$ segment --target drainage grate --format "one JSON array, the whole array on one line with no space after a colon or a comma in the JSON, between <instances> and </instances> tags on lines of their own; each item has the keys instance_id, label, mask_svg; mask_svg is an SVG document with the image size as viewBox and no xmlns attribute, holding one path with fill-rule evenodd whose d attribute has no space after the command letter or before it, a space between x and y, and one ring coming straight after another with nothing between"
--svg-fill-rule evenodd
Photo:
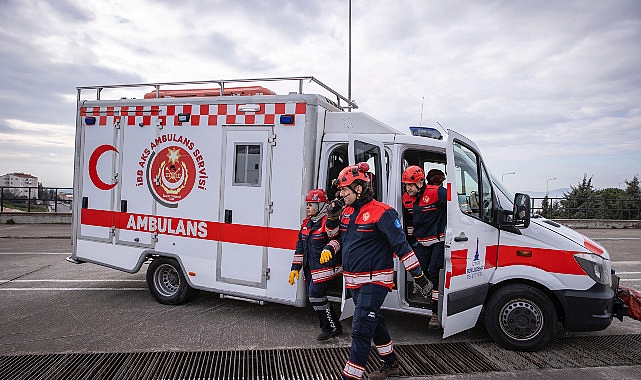
<instances>
[{"instance_id":1,"label":"drainage grate","mask_svg":"<svg viewBox=\"0 0 641 380\"><path fill-rule=\"evenodd\" d=\"M314 380L337 379L349 355L349 347L299 349L227 351L114 353L0 356L0 379L145 379L152 380L249 379L266 380L287 379ZM395 345L401 364L403 376L418 376L545 369L641 365L641 335L623 335L619 336L596 336L564 338L556 341L544 350L532 353L503 350L491 342L469 342L414 345ZM368 373L379 366L373 349L366 367Z\"/></svg>"}]
</instances>

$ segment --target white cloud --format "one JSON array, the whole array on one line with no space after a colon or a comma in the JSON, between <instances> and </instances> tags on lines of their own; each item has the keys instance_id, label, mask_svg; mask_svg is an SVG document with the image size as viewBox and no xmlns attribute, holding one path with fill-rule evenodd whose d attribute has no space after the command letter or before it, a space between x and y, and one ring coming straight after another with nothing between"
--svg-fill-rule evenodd
<instances>
[{"instance_id":1,"label":"white cloud","mask_svg":"<svg viewBox=\"0 0 641 380\"><path fill-rule=\"evenodd\" d=\"M508 179L526 190L542 190L545 177L558 177L560 187L567 187L586 173L595 173L595 186L615 186L639 172L641 157L641 59L637 43L641 38L641 5L636 1L585 2L581 1L500 2L406 1L401 3L353 1L352 40L352 94L362 111L403 131L421 122L434 127L437 121L476 140L495 173L517 171ZM50 170L71 185L73 134L74 125L75 86L170 81L310 75L347 94L347 2L342 0L265 2L248 0L237 2L204 0L184 2L136 0L82 1L78 0L56 1L5 1L0 9L0 117L11 120L0 124L0 171L14 171L13 166L24 162L9 157L52 155L66 164ZM47 134L56 128L64 134Z\"/></svg>"}]
</instances>

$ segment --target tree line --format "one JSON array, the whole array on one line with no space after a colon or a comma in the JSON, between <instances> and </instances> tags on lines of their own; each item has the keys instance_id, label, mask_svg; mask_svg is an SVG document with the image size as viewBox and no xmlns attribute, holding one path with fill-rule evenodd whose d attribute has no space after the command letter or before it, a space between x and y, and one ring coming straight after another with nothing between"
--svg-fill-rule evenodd
<instances>
[{"instance_id":1,"label":"tree line","mask_svg":"<svg viewBox=\"0 0 641 380\"><path fill-rule=\"evenodd\" d=\"M571 191L567 193L561 198L550 198L546 195L543 199L540 209L534 212L547 218L570 219L604 219L637 220L641 219L641 192L638 175L634 176L632 180L625 180L626 189L615 188L595 189L592 183L592 178L584 174L583 180L577 186L571 186Z\"/></svg>"}]
</instances>

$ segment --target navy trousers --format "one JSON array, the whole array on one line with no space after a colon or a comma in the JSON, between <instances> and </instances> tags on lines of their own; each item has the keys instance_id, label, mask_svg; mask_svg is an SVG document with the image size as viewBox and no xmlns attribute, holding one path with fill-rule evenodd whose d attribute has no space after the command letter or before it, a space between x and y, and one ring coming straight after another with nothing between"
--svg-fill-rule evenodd
<instances>
[{"instance_id":1,"label":"navy trousers","mask_svg":"<svg viewBox=\"0 0 641 380\"><path fill-rule=\"evenodd\" d=\"M381 359L386 362L390 363L396 360L396 355L393 350L392 341L387 328L381 311L381 307L386 297L389 292L388 288L374 284L366 284L357 289L351 289L352 298L355 304L351 335L352 341L349 360L343 373L343 378L348 379L359 378L367 362L373 340Z\"/></svg>"}]
</instances>

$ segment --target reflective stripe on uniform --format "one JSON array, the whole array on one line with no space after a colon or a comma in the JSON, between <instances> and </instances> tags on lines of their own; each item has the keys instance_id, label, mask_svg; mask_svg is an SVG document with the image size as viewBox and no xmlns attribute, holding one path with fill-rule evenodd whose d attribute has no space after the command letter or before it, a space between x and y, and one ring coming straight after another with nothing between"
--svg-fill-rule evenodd
<instances>
[{"instance_id":1,"label":"reflective stripe on uniform","mask_svg":"<svg viewBox=\"0 0 641 380\"><path fill-rule=\"evenodd\" d=\"M340 243L336 240L330 240L327 244L330 246L334 249L334 253L338 252L340 249Z\"/></svg>"},{"instance_id":2,"label":"reflective stripe on uniform","mask_svg":"<svg viewBox=\"0 0 641 380\"><path fill-rule=\"evenodd\" d=\"M317 282L322 282L330 280L336 277L341 274L343 271L342 265L335 268L329 267L313 270L311 272L312 277L312 281Z\"/></svg>"},{"instance_id":3,"label":"reflective stripe on uniform","mask_svg":"<svg viewBox=\"0 0 641 380\"><path fill-rule=\"evenodd\" d=\"M376 345L376 348L380 356L386 356L390 354L394 351L393 348L392 341L389 342L383 345Z\"/></svg>"},{"instance_id":4,"label":"reflective stripe on uniform","mask_svg":"<svg viewBox=\"0 0 641 380\"><path fill-rule=\"evenodd\" d=\"M438 237L420 238L416 238L416 239L421 245L426 246L430 246L436 243L443 241L444 235L444 233L440 233Z\"/></svg>"},{"instance_id":5,"label":"reflective stripe on uniform","mask_svg":"<svg viewBox=\"0 0 641 380\"><path fill-rule=\"evenodd\" d=\"M410 271L420 265L418 259L413 251L410 251L409 253L402 257L401 256L401 261L407 270Z\"/></svg>"},{"instance_id":6,"label":"reflective stripe on uniform","mask_svg":"<svg viewBox=\"0 0 641 380\"><path fill-rule=\"evenodd\" d=\"M355 379L361 379L362 376L365 370L364 367L358 365L349 361L347 361L347 362L342 373L344 376Z\"/></svg>"},{"instance_id":7,"label":"reflective stripe on uniform","mask_svg":"<svg viewBox=\"0 0 641 380\"><path fill-rule=\"evenodd\" d=\"M364 284L369 283L378 283L389 288L393 287L393 280L394 278L393 269L389 269L387 270L379 271L370 273L370 272L353 273L345 272L343 275L345 279L347 289L348 288L357 288Z\"/></svg>"}]
</instances>

